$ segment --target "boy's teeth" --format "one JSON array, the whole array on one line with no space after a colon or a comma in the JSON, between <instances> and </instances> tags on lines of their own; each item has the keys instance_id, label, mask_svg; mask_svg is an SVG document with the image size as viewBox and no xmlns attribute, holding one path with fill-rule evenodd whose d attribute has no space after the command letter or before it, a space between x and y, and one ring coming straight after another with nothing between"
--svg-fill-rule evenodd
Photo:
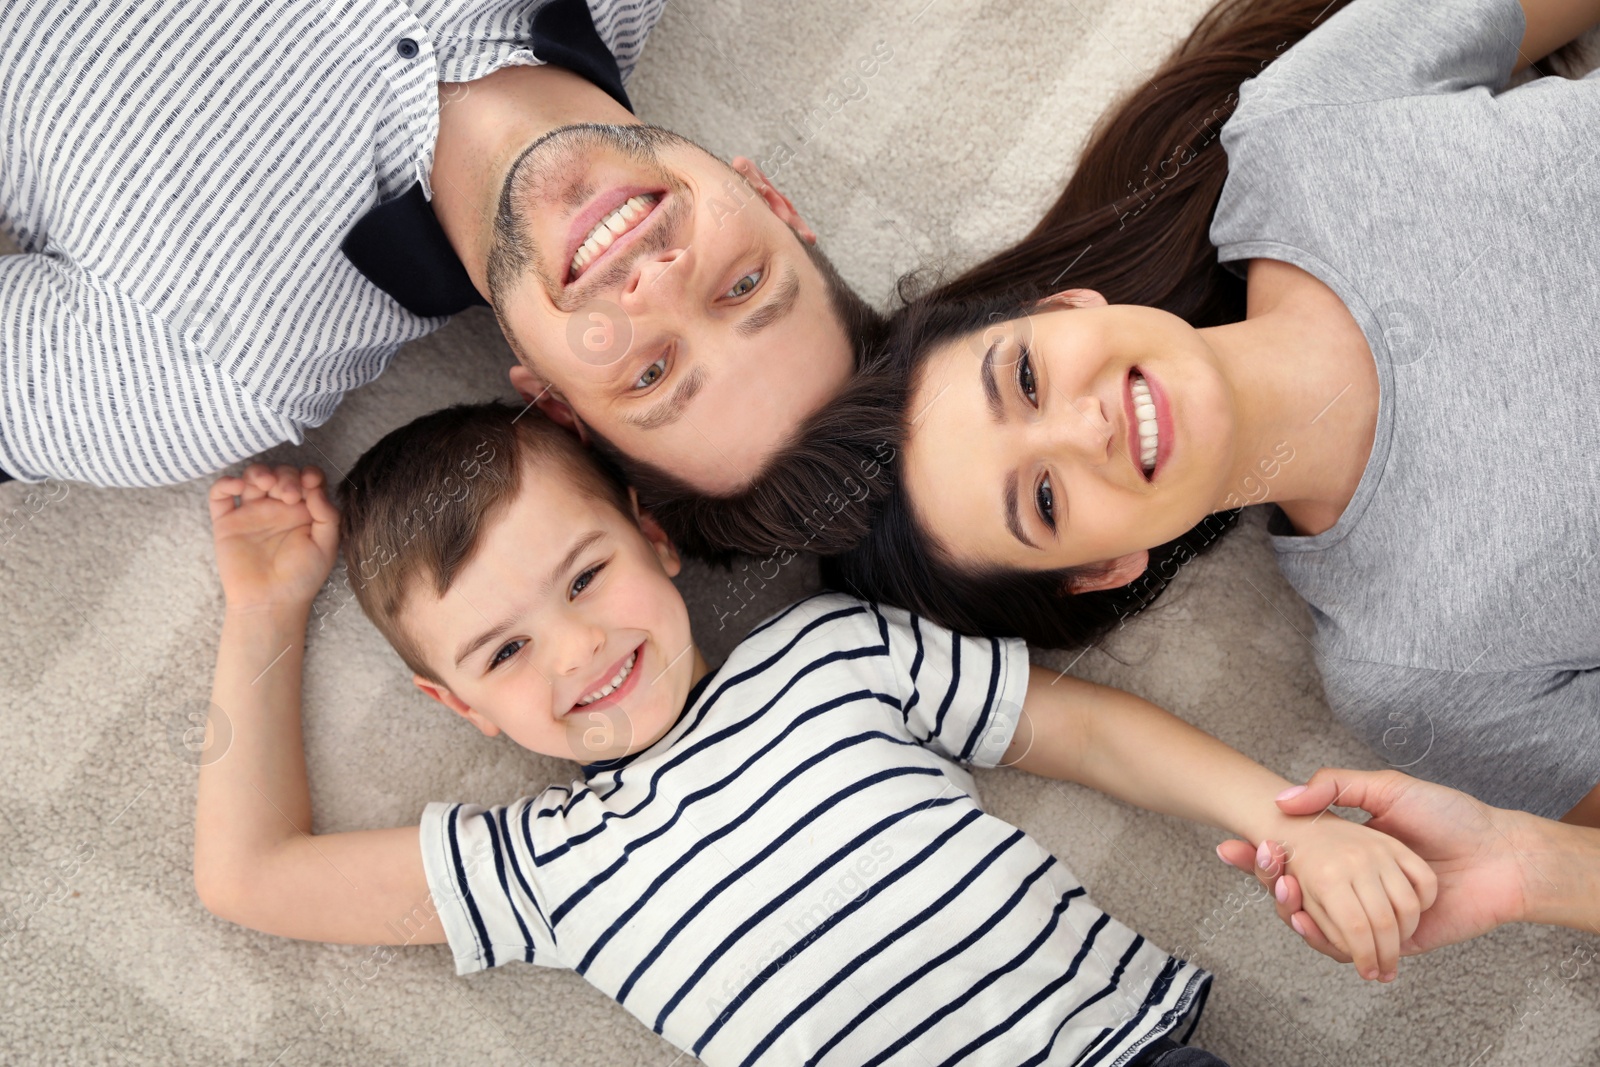
<instances>
[{"instance_id":1,"label":"boy's teeth","mask_svg":"<svg viewBox=\"0 0 1600 1067\"><path fill-rule=\"evenodd\" d=\"M600 699L614 691L627 678L634 666L637 655L637 649L627 659L619 670L607 684L601 688L588 694L577 701L578 706L586 705Z\"/></svg>"},{"instance_id":2,"label":"boy's teeth","mask_svg":"<svg viewBox=\"0 0 1600 1067\"><path fill-rule=\"evenodd\" d=\"M1137 422L1137 429L1141 451L1141 464L1147 474L1153 470L1158 452L1159 440L1159 427L1154 404L1147 384L1141 375L1136 372L1132 375L1131 390Z\"/></svg>"},{"instance_id":3,"label":"boy's teeth","mask_svg":"<svg viewBox=\"0 0 1600 1067\"><path fill-rule=\"evenodd\" d=\"M656 194L641 194L630 198L598 222L591 230L575 254L570 265L570 274L574 278L638 219L644 215L659 198Z\"/></svg>"}]
</instances>

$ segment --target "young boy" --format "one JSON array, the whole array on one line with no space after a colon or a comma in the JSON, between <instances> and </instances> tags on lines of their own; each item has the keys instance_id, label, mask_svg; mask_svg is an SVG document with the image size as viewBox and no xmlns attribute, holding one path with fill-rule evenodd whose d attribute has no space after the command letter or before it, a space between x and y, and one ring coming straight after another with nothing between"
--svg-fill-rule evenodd
<instances>
[{"instance_id":1,"label":"young boy","mask_svg":"<svg viewBox=\"0 0 1600 1067\"><path fill-rule=\"evenodd\" d=\"M980 811L962 764L1003 764L1088 784L1152 809L1204 821L1254 841L1288 841L1308 912L1369 971L1388 971L1435 890L1432 871L1398 842L1348 821L1282 816L1272 798L1287 782L1165 712L1133 696L1030 667L1021 641L960 638L905 614L833 594L809 598L759 625L715 672L695 649L684 603L672 583L680 562L662 531L574 440L536 415L496 403L437 411L391 433L360 460L342 486L342 529L317 469L254 467L216 483L209 497L226 608L212 699L232 720L230 751L201 768L195 846L196 890L217 916L284 936L347 943L449 942L459 974L515 960L573 968L666 1038L710 1064L793 1063L1151 1064L1197 1021L1211 975L1163 952L1097 909L1068 869L1022 832ZM298 716L301 655L311 602L330 570L341 535L362 608L414 672L414 684L486 733L583 763L582 778L502 807L430 803L418 827L313 835Z\"/></svg>"}]
</instances>

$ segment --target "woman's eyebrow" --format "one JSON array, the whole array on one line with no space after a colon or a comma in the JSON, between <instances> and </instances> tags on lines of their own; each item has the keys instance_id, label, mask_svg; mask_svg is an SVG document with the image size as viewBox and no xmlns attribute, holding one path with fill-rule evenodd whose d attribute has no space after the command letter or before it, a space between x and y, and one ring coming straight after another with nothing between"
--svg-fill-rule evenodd
<instances>
[{"instance_id":1,"label":"woman's eyebrow","mask_svg":"<svg viewBox=\"0 0 1600 1067\"><path fill-rule=\"evenodd\" d=\"M1020 541L1031 548L1039 549L1038 545L1027 537L1021 525L1018 504L1018 476L1014 470L1005 477L1004 500L1005 519L1008 530Z\"/></svg>"},{"instance_id":2,"label":"woman's eyebrow","mask_svg":"<svg viewBox=\"0 0 1600 1067\"><path fill-rule=\"evenodd\" d=\"M995 422L1000 424L1004 419L1004 407L994 372L995 357L999 341L989 346L980 364L980 377L990 411Z\"/></svg>"}]
</instances>

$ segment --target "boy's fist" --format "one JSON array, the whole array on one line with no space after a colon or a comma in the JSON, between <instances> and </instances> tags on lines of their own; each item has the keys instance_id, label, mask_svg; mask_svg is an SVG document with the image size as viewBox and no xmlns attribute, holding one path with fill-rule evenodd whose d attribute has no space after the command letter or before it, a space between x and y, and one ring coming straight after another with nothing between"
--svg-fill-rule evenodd
<instances>
[{"instance_id":1,"label":"boy's fist","mask_svg":"<svg viewBox=\"0 0 1600 1067\"><path fill-rule=\"evenodd\" d=\"M210 488L209 499L218 569L227 603L230 609L276 606L309 606L328 576L337 553L339 514L327 497L323 472L313 465L298 469L285 464L272 469L260 463L248 466L239 477L222 477Z\"/></svg>"}]
</instances>

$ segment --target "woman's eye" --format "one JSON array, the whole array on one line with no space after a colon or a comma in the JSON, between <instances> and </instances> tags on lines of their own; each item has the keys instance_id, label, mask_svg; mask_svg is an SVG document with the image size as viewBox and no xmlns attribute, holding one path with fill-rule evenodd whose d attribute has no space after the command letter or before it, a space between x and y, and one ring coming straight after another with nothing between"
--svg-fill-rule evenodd
<instances>
[{"instance_id":1,"label":"woman's eye","mask_svg":"<svg viewBox=\"0 0 1600 1067\"><path fill-rule=\"evenodd\" d=\"M1018 362L1018 380L1020 388L1030 403L1037 407L1036 383L1031 365L1031 355L1027 347L1022 347Z\"/></svg>"},{"instance_id":2,"label":"woman's eye","mask_svg":"<svg viewBox=\"0 0 1600 1067\"><path fill-rule=\"evenodd\" d=\"M634 384L633 389L643 389L651 387L664 376L666 365L666 358L664 355L648 366Z\"/></svg>"},{"instance_id":3,"label":"woman's eye","mask_svg":"<svg viewBox=\"0 0 1600 1067\"><path fill-rule=\"evenodd\" d=\"M505 660L516 654L527 641L519 640L506 643L497 653L488 668L492 670ZM505 654L510 650L510 655Z\"/></svg>"},{"instance_id":4,"label":"woman's eye","mask_svg":"<svg viewBox=\"0 0 1600 1067\"><path fill-rule=\"evenodd\" d=\"M579 574L574 580L571 587L569 598L574 598L584 591L603 568L603 564L590 568Z\"/></svg>"},{"instance_id":5,"label":"woman's eye","mask_svg":"<svg viewBox=\"0 0 1600 1067\"><path fill-rule=\"evenodd\" d=\"M724 296L735 299L745 296L759 285L763 275L762 271L758 270L750 273L739 279L735 284Z\"/></svg>"},{"instance_id":6,"label":"woman's eye","mask_svg":"<svg viewBox=\"0 0 1600 1067\"><path fill-rule=\"evenodd\" d=\"M1053 490L1048 474L1040 482L1036 492L1036 503L1040 517L1053 532L1056 526L1054 511L1054 497Z\"/></svg>"}]
</instances>

